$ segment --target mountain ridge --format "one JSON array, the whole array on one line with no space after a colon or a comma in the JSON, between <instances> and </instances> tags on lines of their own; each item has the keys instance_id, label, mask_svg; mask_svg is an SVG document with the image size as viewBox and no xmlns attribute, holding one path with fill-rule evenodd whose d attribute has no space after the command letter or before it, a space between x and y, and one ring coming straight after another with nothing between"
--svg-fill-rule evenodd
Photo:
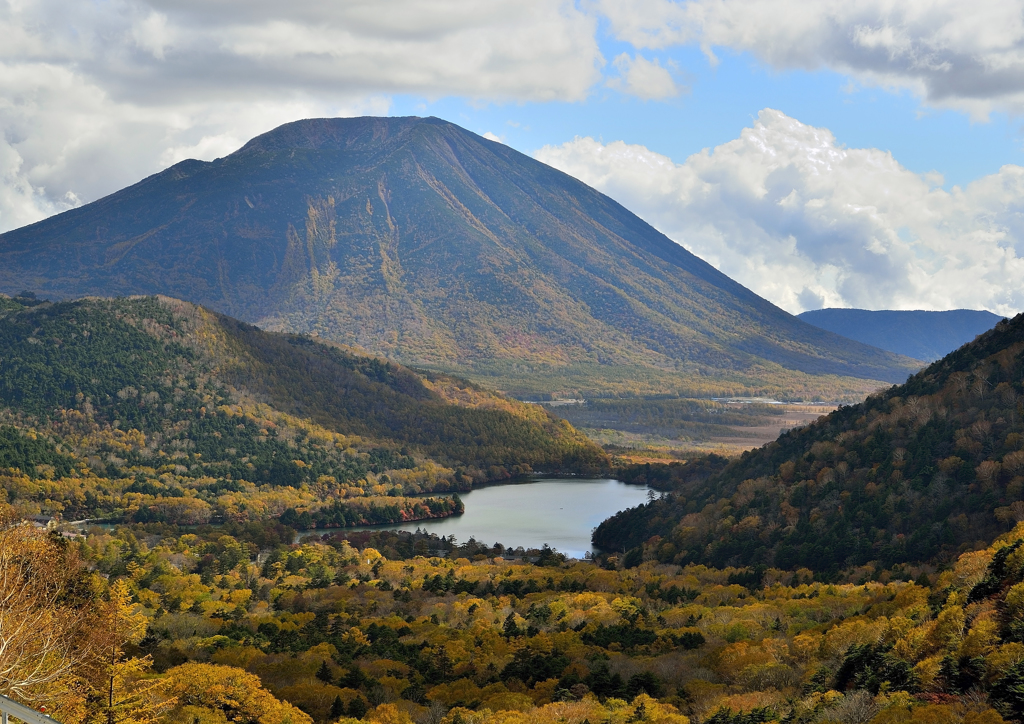
<instances>
[{"instance_id":1,"label":"mountain ridge","mask_svg":"<svg viewBox=\"0 0 1024 724\"><path fill-rule=\"evenodd\" d=\"M874 380L900 381L916 368L915 362L823 332L792 317L714 269L610 199L556 169L439 119L371 118L297 120L255 138L233 154L211 162L183 161L107 198L0 236L0 290L15 293L27 287L54 298L161 293L188 299L272 330L312 333L411 364L496 380L503 389L530 377L567 372L599 380L649 376L649 390L671 388L720 393L811 388L857 393L871 390Z\"/></svg>"},{"instance_id":2,"label":"mountain ridge","mask_svg":"<svg viewBox=\"0 0 1024 724\"><path fill-rule=\"evenodd\" d=\"M816 326L857 341L928 362L933 362L992 328L1002 317L987 311L962 309L942 311L910 310L868 310L837 308L827 308L803 312L797 315L801 319Z\"/></svg>"}]
</instances>

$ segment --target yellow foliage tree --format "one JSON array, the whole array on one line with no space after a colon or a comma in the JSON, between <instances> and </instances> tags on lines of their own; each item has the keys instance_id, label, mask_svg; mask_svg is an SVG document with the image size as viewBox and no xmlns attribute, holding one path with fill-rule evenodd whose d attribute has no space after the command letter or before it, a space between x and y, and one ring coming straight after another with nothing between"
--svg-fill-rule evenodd
<instances>
[{"instance_id":1,"label":"yellow foliage tree","mask_svg":"<svg viewBox=\"0 0 1024 724\"><path fill-rule=\"evenodd\" d=\"M7 506L0 506L0 694L31 703L48 702L73 692L75 670L88 655L88 650L81 646L82 612L76 603L73 589L81 567L75 552L34 527L21 523Z\"/></svg>"},{"instance_id":2,"label":"yellow foliage tree","mask_svg":"<svg viewBox=\"0 0 1024 724\"><path fill-rule=\"evenodd\" d=\"M94 628L94 641L98 659L93 671L90 721L99 724L148 724L156 720L157 715L169 707L172 702L163 694L167 684L163 680L147 677L151 664L150 657L127 657L126 646L140 642L145 635L147 627L147 618L132 602L131 590L123 578L111 585L107 599L100 604L97 624Z\"/></svg>"},{"instance_id":3,"label":"yellow foliage tree","mask_svg":"<svg viewBox=\"0 0 1024 724\"><path fill-rule=\"evenodd\" d=\"M408 713L399 709L395 704L389 704L385 703L378 706L366 716L370 721L380 724L413 724L412 720Z\"/></svg>"},{"instance_id":4,"label":"yellow foliage tree","mask_svg":"<svg viewBox=\"0 0 1024 724\"><path fill-rule=\"evenodd\" d=\"M171 669L167 674L169 685L169 693L176 697L177 706L169 718L174 721L185 721L182 714L187 709L194 714L197 710L204 710L208 718L216 711L223 712L227 719L238 724L312 724L312 718L289 703L280 701L264 689L259 678L255 675L234 667L197 663L189 663Z\"/></svg>"}]
</instances>

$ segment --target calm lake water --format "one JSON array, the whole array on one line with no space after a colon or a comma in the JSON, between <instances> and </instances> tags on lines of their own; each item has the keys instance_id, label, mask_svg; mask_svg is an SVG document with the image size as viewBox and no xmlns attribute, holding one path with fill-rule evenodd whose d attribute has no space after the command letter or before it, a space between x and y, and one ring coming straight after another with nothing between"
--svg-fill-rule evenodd
<instances>
[{"instance_id":1,"label":"calm lake water","mask_svg":"<svg viewBox=\"0 0 1024 724\"><path fill-rule=\"evenodd\" d=\"M540 548L544 543L571 557L581 558L592 549L591 539L592 529L616 512L647 502L647 486L628 485L613 479L538 479L528 481L483 487L459 494L465 505L465 514L456 517L372 527L378 529L414 531L418 528L442 536L455 536L459 543L472 538L489 545L499 542L508 547ZM368 528L350 528L345 530L364 530ZM328 531L309 531L314 534Z\"/></svg>"}]
</instances>

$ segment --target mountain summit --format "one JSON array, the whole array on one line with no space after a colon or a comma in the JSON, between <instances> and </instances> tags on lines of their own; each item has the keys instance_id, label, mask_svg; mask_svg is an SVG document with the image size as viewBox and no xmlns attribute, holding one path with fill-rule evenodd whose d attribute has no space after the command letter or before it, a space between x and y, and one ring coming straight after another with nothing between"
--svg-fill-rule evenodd
<instances>
[{"instance_id":1,"label":"mountain summit","mask_svg":"<svg viewBox=\"0 0 1024 724\"><path fill-rule=\"evenodd\" d=\"M491 378L512 392L575 390L684 390L701 393L835 394L869 389L877 381L900 381L920 366L912 360L846 339L800 321L714 269L609 198L569 176L502 145L435 118L369 118L313 119L290 123L258 137L233 154L211 162L186 160L115 194L0 237L0 291L16 293L26 288L57 298L161 293L190 300L270 329L315 334L411 364Z\"/></svg>"}]
</instances>

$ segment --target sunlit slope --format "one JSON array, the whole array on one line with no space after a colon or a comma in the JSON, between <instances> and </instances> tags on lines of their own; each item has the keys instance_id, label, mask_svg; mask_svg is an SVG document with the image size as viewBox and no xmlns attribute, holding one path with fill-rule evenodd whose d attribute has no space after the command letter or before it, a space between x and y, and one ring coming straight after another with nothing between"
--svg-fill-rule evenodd
<instances>
[{"instance_id":1,"label":"sunlit slope","mask_svg":"<svg viewBox=\"0 0 1024 724\"><path fill-rule=\"evenodd\" d=\"M181 301L164 298L136 298L44 304L0 311L0 410L56 430L57 440L75 448L74 436L98 430L137 431L146 441L133 462L120 448L133 449L130 443L104 451L124 458L114 468L152 457L147 467L196 467L197 474L215 477L251 459L267 458L266 470L243 465L229 477L315 483L320 474L346 478L347 447L375 454L385 468L391 458L403 460L402 467L432 461L481 481L531 469L582 472L599 470L607 463L604 454L565 422L551 417L539 406L523 404L481 390L464 381L441 375L426 377L393 362L354 354L308 338L267 332ZM302 456L299 443L317 430L352 438Z\"/></svg>"},{"instance_id":2,"label":"sunlit slope","mask_svg":"<svg viewBox=\"0 0 1024 724\"><path fill-rule=\"evenodd\" d=\"M60 297L162 293L199 303L266 328L309 333L406 362L501 379L502 387L544 388L546 379L582 389L597 378L614 387L619 377L652 390L688 381L690 391L736 392L773 385L772 390L847 389L852 385L818 376L836 375L864 380L902 381L919 366L909 359L854 342L801 322L713 269L612 200L572 178L511 149L434 118L312 119L288 124L255 139L237 152L214 162L186 161L95 203L0 236L0 290L15 293L25 288Z\"/></svg>"},{"instance_id":3,"label":"sunlit slope","mask_svg":"<svg viewBox=\"0 0 1024 724\"><path fill-rule=\"evenodd\" d=\"M952 560L958 552L1003 533L1024 516L1024 315L1018 315L936 362L907 381L856 405L843 407L806 427L785 433L775 442L746 453L720 470L691 465L656 470L666 484L673 477L676 496L619 514L598 527L594 542L612 551L656 541L654 557L682 562L758 564L788 569L805 566L819 572L841 570L877 561L885 567L908 562ZM632 470L630 480L645 482L648 470Z\"/></svg>"}]
</instances>

